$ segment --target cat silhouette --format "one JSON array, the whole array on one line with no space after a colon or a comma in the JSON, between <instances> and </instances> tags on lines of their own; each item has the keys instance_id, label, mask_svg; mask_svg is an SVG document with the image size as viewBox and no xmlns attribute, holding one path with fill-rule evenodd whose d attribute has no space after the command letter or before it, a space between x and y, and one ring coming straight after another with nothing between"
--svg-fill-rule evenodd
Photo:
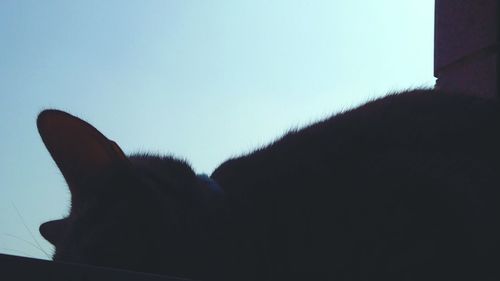
<instances>
[{"instance_id":1,"label":"cat silhouette","mask_svg":"<svg viewBox=\"0 0 500 281\"><path fill-rule=\"evenodd\" d=\"M71 193L71 208L68 217L43 223L39 228L42 236L55 245L54 260L90 264L204 280L295 280L299 278L315 280L498 280L500 228L500 109L498 101L469 96L447 94L436 90L412 90L378 99L297 130L290 131L275 141L250 153L224 161L211 175L197 175L185 161L166 156L147 154L125 155L119 146L83 120L58 110L46 110L40 113L37 123L42 140L64 177Z\"/></svg>"}]
</instances>

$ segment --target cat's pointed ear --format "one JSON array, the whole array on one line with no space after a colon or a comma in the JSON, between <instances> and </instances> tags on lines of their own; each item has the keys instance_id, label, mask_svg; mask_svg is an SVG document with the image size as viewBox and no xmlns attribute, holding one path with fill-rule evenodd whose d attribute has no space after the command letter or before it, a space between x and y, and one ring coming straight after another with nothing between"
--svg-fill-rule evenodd
<instances>
[{"instance_id":1,"label":"cat's pointed ear","mask_svg":"<svg viewBox=\"0 0 500 281\"><path fill-rule=\"evenodd\" d=\"M39 231L43 238L44 238L52 244L55 245L60 238L63 233L64 233L66 226L67 223L67 219L62 219L58 220L55 220L46 222L40 225L39 230Z\"/></svg>"},{"instance_id":2,"label":"cat's pointed ear","mask_svg":"<svg viewBox=\"0 0 500 281\"><path fill-rule=\"evenodd\" d=\"M44 143L52 157L61 171L68 184L73 198L79 191L79 187L81 182L93 176L98 175L115 164L121 162L128 161L126 156L116 143L108 139L96 129L86 122L65 112L54 110L45 110L39 114L37 121L38 130Z\"/></svg>"}]
</instances>

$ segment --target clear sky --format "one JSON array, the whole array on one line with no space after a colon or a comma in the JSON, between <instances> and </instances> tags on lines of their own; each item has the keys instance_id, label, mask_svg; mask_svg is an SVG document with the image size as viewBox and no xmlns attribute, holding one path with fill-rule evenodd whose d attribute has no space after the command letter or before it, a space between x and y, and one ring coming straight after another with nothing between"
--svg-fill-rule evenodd
<instances>
[{"instance_id":1,"label":"clear sky","mask_svg":"<svg viewBox=\"0 0 500 281\"><path fill-rule=\"evenodd\" d=\"M35 245L34 238L49 254L53 249L37 234L40 222L63 217L67 213L69 195L64 181L37 134L35 120L39 111L46 108L58 108L84 118L121 146L126 153L149 151L175 155L187 159L197 172L209 173L228 157L249 151L276 138L290 128L300 126L392 91L414 87L433 85L433 40L434 0L335 0L315 1L276 0L224 1L160 0L156 1L88 0L0 0L0 253L47 258Z\"/></svg>"}]
</instances>

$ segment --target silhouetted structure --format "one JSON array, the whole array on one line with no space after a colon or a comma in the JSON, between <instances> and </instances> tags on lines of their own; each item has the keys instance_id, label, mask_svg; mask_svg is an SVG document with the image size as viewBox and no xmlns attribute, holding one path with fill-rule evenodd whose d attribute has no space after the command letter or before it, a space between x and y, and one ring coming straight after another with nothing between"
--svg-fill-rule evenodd
<instances>
[{"instance_id":1,"label":"silhouetted structure","mask_svg":"<svg viewBox=\"0 0 500 281\"><path fill-rule=\"evenodd\" d=\"M435 63L434 72L437 79L436 88L486 97L498 97L500 76L500 62L498 45L500 36L500 23L499 19L500 9L500 2L496 0L475 0L471 1L443 0L436 0L435 37Z\"/></svg>"}]
</instances>

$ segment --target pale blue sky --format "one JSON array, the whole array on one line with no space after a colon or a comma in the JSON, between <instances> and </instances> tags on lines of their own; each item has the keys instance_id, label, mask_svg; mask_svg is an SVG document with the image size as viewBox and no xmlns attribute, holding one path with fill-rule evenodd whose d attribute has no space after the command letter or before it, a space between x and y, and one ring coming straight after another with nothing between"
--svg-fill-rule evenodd
<instances>
[{"instance_id":1,"label":"pale blue sky","mask_svg":"<svg viewBox=\"0 0 500 281\"><path fill-rule=\"evenodd\" d=\"M126 153L151 151L172 154L188 159L197 172L210 173L216 166L229 157L248 151L279 136L289 128L302 125L394 90L433 85L433 38L434 0L355 0L295 1L289 0L213 1L170 0L152 1L105 1L99 0L45 1L1 0L0 6L0 253L46 258L32 243L35 238L48 253L53 250L38 234L38 226L41 222L62 217L68 210L68 193L63 179L39 138L35 124L37 113L46 107L66 110L87 120L109 137L119 143ZM24 227L20 215L34 236Z\"/></svg>"}]
</instances>

